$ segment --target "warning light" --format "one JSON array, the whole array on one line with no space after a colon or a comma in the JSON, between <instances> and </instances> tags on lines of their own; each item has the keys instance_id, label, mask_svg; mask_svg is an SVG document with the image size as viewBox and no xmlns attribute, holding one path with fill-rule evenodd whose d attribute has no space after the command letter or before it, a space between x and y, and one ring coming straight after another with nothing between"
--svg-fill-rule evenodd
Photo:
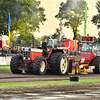
<instances>
[{"instance_id":1,"label":"warning light","mask_svg":"<svg viewBox=\"0 0 100 100\"><path fill-rule=\"evenodd\" d=\"M82 42L94 42L94 37L92 36L82 36L81 39Z\"/></svg>"},{"instance_id":2,"label":"warning light","mask_svg":"<svg viewBox=\"0 0 100 100\"><path fill-rule=\"evenodd\" d=\"M89 33L86 35L89 36Z\"/></svg>"}]
</instances>

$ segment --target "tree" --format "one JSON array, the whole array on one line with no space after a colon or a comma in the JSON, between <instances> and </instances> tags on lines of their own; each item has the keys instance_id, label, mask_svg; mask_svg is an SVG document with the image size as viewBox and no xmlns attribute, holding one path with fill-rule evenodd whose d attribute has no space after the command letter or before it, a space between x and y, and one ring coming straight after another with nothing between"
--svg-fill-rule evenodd
<instances>
[{"instance_id":1,"label":"tree","mask_svg":"<svg viewBox=\"0 0 100 100\"><path fill-rule=\"evenodd\" d=\"M45 22L46 20L44 12L45 11L43 7L40 7L40 1L32 0L0 0L0 33L1 35L3 30L4 32L4 34L8 34L8 13L10 13L11 17L11 33L13 33L14 29L18 34L18 30L20 35L21 34L31 33L37 30L39 30L39 26L41 22L43 25L44 20Z\"/></svg>"},{"instance_id":2,"label":"tree","mask_svg":"<svg viewBox=\"0 0 100 100\"><path fill-rule=\"evenodd\" d=\"M32 37L33 35L30 33L28 33L24 35L22 34L19 36L18 37L13 35L11 38L11 46L24 46L31 47L32 45L31 46L33 38ZM38 38L37 38L34 36L34 46L38 45L39 43L40 45L40 40L42 39ZM21 41L22 41L22 44L18 43Z\"/></svg>"},{"instance_id":3,"label":"tree","mask_svg":"<svg viewBox=\"0 0 100 100\"><path fill-rule=\"evenodd\" d=\"M59 39L60 35L60 29L58 28L56 28L56 32L50 36L54 39ZM62 36L63 37L66 35L63 33Z\"/></svg>"},{"instance_id":4,"label":"tree","mask_svg":"<svg viewBox=\"0 0 100 100\"><path fill-rule=\"evenodd\" d=\"M83 0L67 0L65 4L63 1L60 5L59 12L55 17L58 19L60 19L64 21L64 26L67 26L68 29L70 26L73 31L74 36L73 39L76 39L76 37L79 31L78 28L80 24L81 26L82 22L83 21L84 21L85 7L85 1Z\"/></svg>"},{"instance_id":5,"label":"tree","mask_svg":"<svg viewBox=\"0 0 100 100\"><path fill-rule=\"evenodd\" d=\"M97 1L96 4L96 8L98 12L98 14L93 16L92 20L91 20L93 24L97 26L97 30L98 29L100 28L100 1Z\"/></svg>"}]
</instances>

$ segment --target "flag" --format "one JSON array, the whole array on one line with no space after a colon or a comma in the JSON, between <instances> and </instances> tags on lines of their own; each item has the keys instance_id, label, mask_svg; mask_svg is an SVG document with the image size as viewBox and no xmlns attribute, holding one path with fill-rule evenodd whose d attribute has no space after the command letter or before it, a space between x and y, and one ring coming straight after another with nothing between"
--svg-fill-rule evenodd
<instances>
[{"instance_id":1,"label":"flag","mask_svg":"<svg viewBox=\"0 0 100 100\"><path fill-rule=\"evenodd\" d=\"M60 20L60 35L59 42L62 38L62 32L63 34L62 29L62 20Z\"/></svg>"},{"instance_id":2,"label":"flag","mask_svg":"<svg viewBox=\"0 0 100 100\"><path fill-rule=\"evenodd\" d=\"M8 13L8 18L9 16L8 23L8 27L9 37L9 41L8 41L10 45L10 36L11 38L10 33L10 26L11 22L10 13Z\"/></svg>"},{"instance_id":3,"label":"flag","mask_svg":"<svg viewBox=\"0 0 100 100\"><path fill-rule=\"evenodd\" d=\"M84 36L86 36L86 30L87 18L87 3L85 3L85 15L84 19L85 17L84 28Z\"/></svg>"}]
</instances>

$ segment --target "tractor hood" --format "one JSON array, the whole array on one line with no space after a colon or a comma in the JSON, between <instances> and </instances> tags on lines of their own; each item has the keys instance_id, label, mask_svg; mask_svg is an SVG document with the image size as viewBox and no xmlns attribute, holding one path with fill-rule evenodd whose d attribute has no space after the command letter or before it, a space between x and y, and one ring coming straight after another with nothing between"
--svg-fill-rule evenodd
<instances>
[{"instance_id":1,"label":"tractor hood","mask_svg":"<svg viewBox=\"0 0 100 100\"><path fill-rule=\"evenodd\" d=\"M26 47L22 49L24 50L22 51L26 51L37 52L42 52L44 50L42 49L32 48Z\"/></svg>"},{"instance_id":2,"label":"tractor hood","mask_svg":"<svg viewBox=\"0 0 100 100\"><path fill-rule=\"evenodd\" d=\"M77 56L82 57L86 58L85 59L85 62L91 62L93 58L94 59L96 56L97 55L93 55L95 54L90 51L81 51L81 54Z\"/></svg>"},{"instance_id":3,"label":"tractor hood","mask_svg":"<svg viewBox=\"0 0 100 100\"><path fill-rule=\"evenodd\" d=\"M39 56L42 56L42 53L43 49L32 48L26 47L24 48L23 49L23 60L29 60L34 61L35 58Z\"/></svg>"}]
</instances>

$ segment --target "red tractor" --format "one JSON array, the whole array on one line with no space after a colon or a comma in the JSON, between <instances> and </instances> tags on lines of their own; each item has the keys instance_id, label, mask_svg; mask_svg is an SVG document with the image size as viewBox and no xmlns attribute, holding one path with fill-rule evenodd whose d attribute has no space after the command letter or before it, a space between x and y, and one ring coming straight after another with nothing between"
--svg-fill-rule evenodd
<instances>
[{"instance_id":1,"label":"red tractor","mask_svg":"<svg viewBox=\"0 0 100 100\"><path fill-rule=\"evenodd\" d=\"M95 46L94 45L95 41L96 43L96 38L92 36L82 36L81 39L81 43L82 47L81 45L81 51L80 55L77 56L82 57L86 58L85 59L85 61L83 65L84 69L87 69L92 68L94 73L100 73L100 56L97 55L97 50Z\"/></svg>"},{"instance_id":2,"label":"red tractor","mask_svg":"<svg viewBox=\"0 0 100 100\"><path fill-rule=\"evenodd\" d=\"M66 54L63 53L63 50L59 50L57 49L51 48L49 52L45 51L46 52L44 56L43 53L44 55L43 51L44 53L43 49L30 48L26 47L27 48L23 48L23 55L17 55L12 57L10 64L11 72L15 74L19 74L22 73L23 69L26 73L32 72L33 74L37 74L44 75L47 71L47 70L54 74L66 74L66 73L68 69L68 60Z\"/></svg>"},{"instance_id":3,"label":"red tractor","mask_svg":"<svg viewBox=\"0 0 100 100\"><path fill-rule=\"evenodd\" d=\"M71 40L71 39L67 39L65 38L60 41L60 44L58 43L58 40L57 39L49 39L48 42L47 46L48 46L48 48L54 48L57 47L58 49L62 49L62 50L68 50L70 51L75 48L78 49L78 40ZM59 45L58 44L59 44Z\"/></svg>"},{"instance_id":4,"label":"red tractor","mask_svg":"<svg viewBox=\"0 0 100 100\"><path fill-rule=\"evenodd\" d=\"M83 59L86 60L82 57L68 57L67 59L67 55L62 52L64 51L60 49L60 50L56 48L51 48L49 52L47 51L42 50L44 49L31 48L25 47L27 48L23 48L23 55L16 55L12 57L10 64L11 72L14 74L21 74L23 70L24 71L27 73L39 74L42 75L46 74L46 72L48 72L54 74L59 74L63 75L67 73L69 74L72 73L72 69L75 68L79 67L79 63L83 63L84 62ZM76 70L76 75L78 72L76 68ZM78 60L75 60L76 59Z\"/></svg>"}]
</instances>

